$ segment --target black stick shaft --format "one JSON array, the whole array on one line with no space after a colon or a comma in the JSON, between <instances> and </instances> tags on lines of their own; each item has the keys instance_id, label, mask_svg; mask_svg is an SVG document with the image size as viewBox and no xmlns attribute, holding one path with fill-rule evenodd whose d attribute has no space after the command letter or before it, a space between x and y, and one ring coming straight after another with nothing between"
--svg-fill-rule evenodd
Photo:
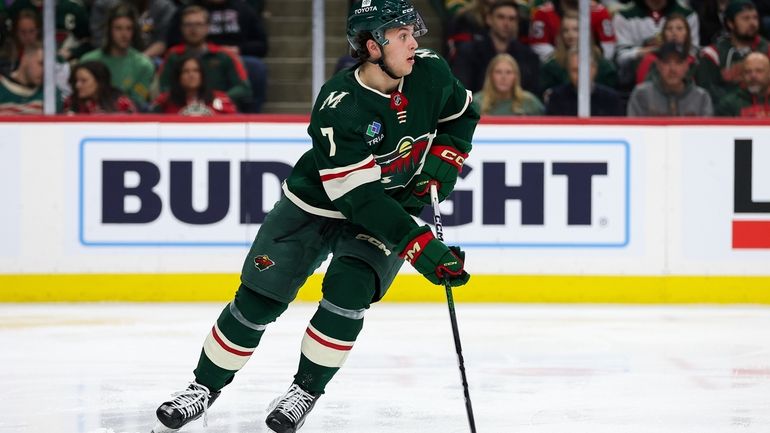
<instances>
[{"instance_id":1,"label":"black stick shaft","mask_svg":"<svg viewBox=\"0 0 770 433\"><path fill-rule=\"evenodd\" d=\"M466 410L471 433L476 433L476 429L469 390L464 363L458 325L456 315L451 285L446 278L444 283L453 335L454 341L462 383L465 401ZM437 188L434 183L430 188L431 198L434 214L434 222L437 240L444 242L443 226L441 220L438 197Z\"/></svg>"}]
</instances>

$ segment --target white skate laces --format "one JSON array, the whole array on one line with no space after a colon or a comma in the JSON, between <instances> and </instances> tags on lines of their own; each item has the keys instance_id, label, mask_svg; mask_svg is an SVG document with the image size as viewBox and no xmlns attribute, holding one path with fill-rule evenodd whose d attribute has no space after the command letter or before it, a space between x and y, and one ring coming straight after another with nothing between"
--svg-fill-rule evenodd
<instances>
[{"instance_id":1,"label":"white skate laces","mask_svg":"<svg viewBox=\"0 0 770 433\"><path fill-rule=\"evenodd\" d=\"M203 425L207 427L207 411L209 404L209 390L205 387L193 381L187 389L173 394L172 396L171 407L178 410L183 414L185 418L189 418L195 416L202 410L203 414Z\"/></svg>"},{"instance_id":2,"label":"white skate laces","mask_svg":"<svg viewBox=\"0 0 770 433\"><path fill-rule=\"evenodd\" d=\"M302 417L312 406L316 398L311 394L306 392L300 388L297 384L293 384L289 389L287 393L278 403L275 409L284 414L292 423L296 424Z\"/></svg>"}]
</instances>

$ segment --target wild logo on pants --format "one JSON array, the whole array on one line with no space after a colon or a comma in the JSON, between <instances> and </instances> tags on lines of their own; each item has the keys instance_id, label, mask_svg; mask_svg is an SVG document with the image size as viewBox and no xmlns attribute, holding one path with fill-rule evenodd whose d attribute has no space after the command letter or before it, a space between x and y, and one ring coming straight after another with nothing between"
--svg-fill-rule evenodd
<instances>
[{"instance_id":1,"label":"wild logo on pants","mask_svg":"<svg viewBox=\"0 0 770 433\"><path fill-rule=\"evenodd\" d=\"M254 258L255 267L260 271L263 271L275 265L275 262L270 259L267 255L259 255Z\"/></svg>"}]
</instances>

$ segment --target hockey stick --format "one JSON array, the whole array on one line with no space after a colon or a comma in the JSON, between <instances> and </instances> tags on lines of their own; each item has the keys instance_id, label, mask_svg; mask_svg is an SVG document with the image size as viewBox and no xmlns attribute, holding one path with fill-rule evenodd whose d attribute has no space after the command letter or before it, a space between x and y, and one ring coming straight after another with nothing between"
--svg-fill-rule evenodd
<instances>
[{"instance_id":1,"label":"hockey stick","mask_svg":"<svg viewBox=\"0 0 770 433\"><path fill-rule=\"evenodd\" d=\"M444 283L453 335L464 394L466 410L470 427L471 433L476 433L476 429L465 369L459 332L451 286L448 279L444 279ZM444 242L443 228L439 206L437 187L434 182L430 187L431 200L434 213L434 221L436 237L439 241Z\"/></svg>"}]
</instances>

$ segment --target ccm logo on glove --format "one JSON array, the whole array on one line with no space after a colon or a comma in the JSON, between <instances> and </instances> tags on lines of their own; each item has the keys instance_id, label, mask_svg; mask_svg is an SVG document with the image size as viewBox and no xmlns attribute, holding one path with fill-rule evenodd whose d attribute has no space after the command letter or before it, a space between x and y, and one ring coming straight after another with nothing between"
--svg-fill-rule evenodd
<instances>
[{"instance_id":1,"label":"ccm logo on glove","mask_svg":"<svg viewBox=\"0 0 770 433\"><path fill-rule=\"evenodd\" d=\"M458 171L461 170L462 166L467 158L468 154L463 154L459 153L450 147L441 146L437 146L430 151L437 155L446 162L451 164L456 167Z\"/></svg>"},{"instance_id":2,"label":"ccm logo on glove","mask_svg":"<svg viewBox=\"0 0 770 433\"><path fill-rule=\"evenodd\" d=\"M424 246L428 244L431 240L435 239L433 234L430 232L425 232L412 240L405 248L400 255L403 259L412 264L417 260L418 260L424 249Z\"/></svg>"}]
</instances>

